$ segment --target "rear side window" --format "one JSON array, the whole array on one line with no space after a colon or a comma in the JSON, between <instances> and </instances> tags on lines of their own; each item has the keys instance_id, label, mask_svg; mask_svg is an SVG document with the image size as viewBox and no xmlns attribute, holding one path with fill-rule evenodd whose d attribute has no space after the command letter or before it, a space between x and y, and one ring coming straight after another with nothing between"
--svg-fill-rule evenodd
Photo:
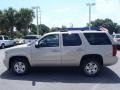
<instances>
[{"instance_id":1,"label":"rear side window","mask_svg":"<svg viewBox=\"0 0 120 90\"><path fill-rule=\"evenodd\" d=\"M5 36L4 39L7 40L8 40L8 37Z\"/></svg>"},{"instance_id":2,"label":"rear side window","mask_svg":"<svg viewBox=\"0 0 120 90\"><path fill-rule=\"evenodd\" d=\"M111 41L110 40L106 34L107 33L84 33L85 36L88 41L91 45L111 45Z\"/></svg>"},{"instance_id":3,"label":"rear side window","mask_svg":"<svg viewBox=\"0 0 120 90\"><path fill-rule=\"evenodd\" d=\"M79 34L64 34L62 35L63 39L63 46L78 46L82 44L82 42L79 36Z\"/></svg>"}]
</instances>

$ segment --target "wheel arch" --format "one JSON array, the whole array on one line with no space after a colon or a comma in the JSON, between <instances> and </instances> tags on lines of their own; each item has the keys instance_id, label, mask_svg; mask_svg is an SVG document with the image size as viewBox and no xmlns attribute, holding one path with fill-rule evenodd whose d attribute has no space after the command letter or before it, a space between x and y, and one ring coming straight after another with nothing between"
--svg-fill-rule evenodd
<instances>
[{"instance_id":1,"label":"wheel arch","mask_svg":"<svg viewBox=\"0 0 120 90\"><path fill-rule=\"evenodd\" d=\"M23 58L30 66L31 67L30 63L28 59L28 57L24 56L12 56L11 58L10 56L9 63L9 70L11 67L11 63L17 58Z\"/></svg>"},{"instance_id":2,"label":"wheel arch","mask_svg":"<svg viewBox=\"0 0 120 90\"><path fill-rule=\"evenodd\" d=\"M96 58L96 62L97 61L101 63L102 66L103 64L103 59L101 55L97 54L89 54L85 55L81 58L80 65L81 66L85 59L92 58Z\"/></svg>"}]
</instances>

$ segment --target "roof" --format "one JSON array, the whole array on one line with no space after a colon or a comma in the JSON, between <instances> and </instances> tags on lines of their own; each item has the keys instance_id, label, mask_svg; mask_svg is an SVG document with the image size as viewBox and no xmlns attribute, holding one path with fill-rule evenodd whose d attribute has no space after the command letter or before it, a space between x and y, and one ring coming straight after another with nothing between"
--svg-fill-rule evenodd
<instances>
[{"instance_id":1,"label":"roof","mask_svg":"<svg viewBox=\"0 0 120 90\"><path fill-rule=\"evenodd\" d=\"M75 31L65 31L59 32L61 31L57 32L51 32L46 34L53 34L66 33L104 33L102 32L106 33L108 32L102 31L88 31L90 30L82 31L78 30L80 31L76 30L73 30Z\"/></svg>"},{"instance_id":2,"label":"roof","mask_svg":"<svg viewBox=\"0 0 120 90\"><path fill-rule=\"evenodd\" d=\"M81 28L58 28L59 32L60 31L64 29L70 31L76 30L81 31L89 30L89 27L85 27ZM100 28L98 27L91 27L91 30L94 31L95 30L96 31L100 31Z\"/></svg>"}]
</instances>

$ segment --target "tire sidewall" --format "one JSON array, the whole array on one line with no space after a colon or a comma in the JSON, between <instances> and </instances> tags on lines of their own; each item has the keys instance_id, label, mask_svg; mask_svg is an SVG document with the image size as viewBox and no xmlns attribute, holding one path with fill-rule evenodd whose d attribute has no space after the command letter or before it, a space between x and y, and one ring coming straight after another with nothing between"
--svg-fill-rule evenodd
<instances>
[{"instance_id":1,"label":"tire sidewall","mask_svg":"<svg viewBox=\"0 0 120 90\"><path fill-rule=\"evenodd\" d=\"M11 66L11 70L14 74L19 75L24 75L28 73L30 68L30 67L27 61L26 62L24 58L17 58L16 60L12 61ZM24 63L25 67L25 71L23 73L19 73L15 71L14 66L17 62L21 62Z\"/></svg>"},{"instance_id":2,"label":"tire sidewall","mask_svg":"<svg viewBox=\"0 0 120 90\"><path fill-rule=\"evenodd\" d=\"M5 48L5 44L3 43L2 42L1 48L4 49Z\"/></svg>"},{"instance_id":3,"label":"tire sidewall","mask_svg":"<svg viewBox=\"0 0 120 90\"><path fill-rule=\"evenodd\" d=\"M82 64L82 70L83 74L90 77L94 77L98 75L99 75L100 71L101 73L102 65L101 66L100 62L97 62L99 61L95 59L97 58L91 58L84 60L84 62ZM90 74L87 72L86 72L85 68L88 63L89 63L92 62L96 64L98 68L96 73L94 74Z\"/></svg>"}]
</instances>

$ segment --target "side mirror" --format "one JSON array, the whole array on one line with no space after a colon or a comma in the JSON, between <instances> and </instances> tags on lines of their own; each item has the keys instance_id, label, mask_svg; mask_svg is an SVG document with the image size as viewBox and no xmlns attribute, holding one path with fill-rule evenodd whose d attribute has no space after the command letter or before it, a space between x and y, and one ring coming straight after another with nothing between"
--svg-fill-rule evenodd
<instances>
[{"instance_id":1,"label":"side mirror","mask_svg":"<svg viewBox=\"0 0 120 90\"><path fill-rule=\"evenodd\" d=\"M35 44L36 49L37 48L41 47L40 46L37 41Z\"/></svg>"}]
</instances>

